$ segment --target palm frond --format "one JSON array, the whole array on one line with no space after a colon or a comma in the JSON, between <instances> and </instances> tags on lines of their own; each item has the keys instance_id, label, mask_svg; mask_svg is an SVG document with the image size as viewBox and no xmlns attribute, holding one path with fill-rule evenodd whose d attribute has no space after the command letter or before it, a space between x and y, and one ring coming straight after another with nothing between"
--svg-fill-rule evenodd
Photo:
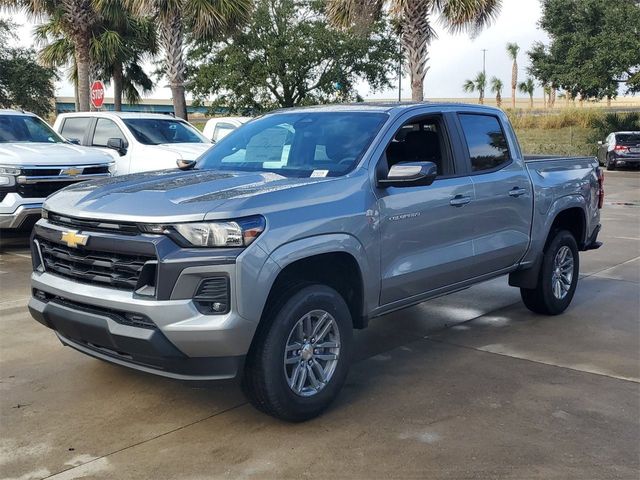
<instances>
[{"instance_id":1,"label":"palm frond","mask_svg":"<svg viewBox=\"0 0 640 480\"><path fill-rule=\"evenodd\" d=\"M502 5L502 0L434 0L434 6L441 16L440 18L441 22L447 29L453 33L467 32L472 36L476 36L483 28L491 24L497 17Z\"/></svg>"},{"instance_id":2,"label":"palm frond","mask_svg":"<svg viewBox=\"0 0 640 480\"><path fill-rule=\"evenodd\" d=\"M514 42L510 42L506 44L506 49L509 55L512 60L516 60L520 48L518 44Z\"/></svg>"}]
</instances>

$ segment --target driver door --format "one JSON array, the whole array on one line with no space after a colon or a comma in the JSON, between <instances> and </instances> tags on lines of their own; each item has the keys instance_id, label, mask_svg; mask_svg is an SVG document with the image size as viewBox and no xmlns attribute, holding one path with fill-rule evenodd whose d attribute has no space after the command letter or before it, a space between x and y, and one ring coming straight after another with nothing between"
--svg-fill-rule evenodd
<instances>
[{"instance_id":1,"label":"driver door","mask_svg":"<svg viewBox=\"0 0 640 480\"><path fill-rule=\"evenodd\" d=\"M378 189L378 209L380 213L381 266L382 277L380 304L385 305L451 286L470 277L468 273L473 257L473 223L468 206L474 199L474 187L467 173L457 171L447 129L447 123L442 116L413 118L398 130L389 144L381 161L383 169L403 161L433 161L438 167L438 175L433 183L427 186L388 187Z\"/></svg>"}]
</instances>

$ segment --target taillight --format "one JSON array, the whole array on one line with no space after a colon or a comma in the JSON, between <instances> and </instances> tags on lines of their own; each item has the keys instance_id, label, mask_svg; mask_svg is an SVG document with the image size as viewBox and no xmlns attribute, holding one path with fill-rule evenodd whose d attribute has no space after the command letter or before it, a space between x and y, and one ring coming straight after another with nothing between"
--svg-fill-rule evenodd
<instances>
[{"instance_id":1,"label":"taillight","mask_svg":"<svg viewBox=\"0 0 640 480\"><path fill-rule=\"evenodd\" d=\"M620 152L627 152L629 149L629 147L627 146L620 145L616 145L614 148L615 151Z\"/></svg>"},{"instance_id":2,"label":"taillight","mask_svg":"<svg viewBox=\"0 0 640 480\"><path fill-rule=\"evenodd\" d=\"M603 171L600 167L596 168L596 172L598 181L598 209L602 209L604 202L604 169Z\"/></svg>"}]
</instances>

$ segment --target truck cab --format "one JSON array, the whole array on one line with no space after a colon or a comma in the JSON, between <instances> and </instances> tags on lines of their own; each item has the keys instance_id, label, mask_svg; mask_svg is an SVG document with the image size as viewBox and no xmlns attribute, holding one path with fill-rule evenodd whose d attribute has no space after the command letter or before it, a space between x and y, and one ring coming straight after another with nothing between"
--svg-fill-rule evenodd
<instances>
[{"instance_id":1,"label":"truck cab","mask_svg":"<svg viewBox=\"0 0 640 480\"><path fill-rule=\"evenodd\" d=\"M211 142L186 121L168 115L147 113L94 111L88 112L67 113L59 115L54 125L54 129L69 141L111 154L116 163L116 175L175 168L177 160L188 161L194 160L212 146Z\"/></svg>"}]
</instances>

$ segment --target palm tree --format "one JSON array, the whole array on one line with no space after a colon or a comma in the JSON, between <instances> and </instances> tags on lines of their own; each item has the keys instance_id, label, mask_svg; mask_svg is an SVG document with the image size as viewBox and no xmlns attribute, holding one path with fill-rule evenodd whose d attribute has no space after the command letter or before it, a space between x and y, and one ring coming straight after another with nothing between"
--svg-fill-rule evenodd
<instances>
[{"instance_id":1,"label":"palm tree","mask_svg":"<svg viewBox=\"0 0 640 480\"><path fill-rule=\"evenodd\" d=\"M36 19L55 17L59 23L60 27L73 46L74 56L77 68L79 107L84 112L90 109L89 77L90 73L90 47L92 32L95 25L99 20L99 15L95 10L91 0L2 0L5 6L23 11L29 16Z\"/></svg>"},{"instance_id":2,"label":"palm tree","mask_svg":"<svg viewBox=\"0 0 640 480\"><path fill-rule=\"evenodd\" d=\"M388 10L398 25L402 44L406 56L410 74L413 101L424 101L424 80L428 67L428 48L435 35L433 25L438 20L454 33L466 31L473 35L492 22L501 7L501 0L327 0L328 4L327 9L329 18L334 25L345 28L355 27L365 28L379 18L383 11Z\"/></svg>"},{"instance_id":3,"label":"palm tree","mask_svg":"<svg viewBox=\"0 0 640 480\"><path fill-rule=\"evenodd\" d=\"M101 14L101 21L95 24L91 36L90 50L92 63L92 74L108 83L113 78L114 92L114 110L121 111L123 91L128 103L137 103L141 97L141 92L150 92L153 86L153 82L139 65L143 57L157 51L154 26L149 19L140 19L132 16L122 8L121 0L97 0L94 5ZM36 27L35 34L37 42L44 45L40 52L40 59L45 65L57 67L69 67L69 78L77 88L78 77L73 45L65 35L58 17L50 17L48 21ZM105 10L116 6L112 11Z\"/></svg>"},{"instance_id":4,"label":"palm tree","mask_svg":"<svg viewBox=\"0 0 640 480\"><path fill-rule=\"evenodd\" d=\"M468 79L463 83L463 90L468 93L471 93L475 91L479 92L479 103L484 105L484 93L486 86L486 76L484 72L478 72L474 80Z\"/></svg>"},{"instance_id":5,"label":"palm tree","mask_svg":"<svg viewBox=\"0 0 640 480\"><path fill-rule=\"evenodd\" d=\"M518 84L518 71L517 56L520 49L519 45L516 43L507 43L506 48L509 55L512 60L512 76L511 80L512 98L512 108L515 109L516 103L516 91Z\"/></svg>"},{"instance_id":6,"label":"palm tree","mask_svg":"<svg viewBox=\"0 0 640 480\"><path fill-rule=\"evenodd\" d=\"M492 92L496 94L496 103L498 107L501 107L502 102L502 98L501 94L503 87L503 81L498 78L494 76L493 76L490 81L490 87Z\"/></svg>"},{"instance_id":7,"label":"palm tree","mask_svg":"<svg viewBox=\"0 0 640 480\"><path fill-rule=\"evenodd\" d=\"M175 115L182 118L187 119L187 112L185 94L185 63L184 54L185 36L188 31L191 38L196 39L219 37L227 34L238 28L248 20L253 6L253 0L123 0L137 15L151 17L157 24L160 36L160 44L164 52L164 72L168 78L172 96Z\"/></svg>"},{"instance_id":8,"label":"palm tree","mask_svg":"<svg viewBox=\"0 0 640 480\"><path fill-rule=\"evenodd\" d=\"M521 92L529 95L530 99L530 108L533 109L533 97L535 88L535 84L533 78L529 77L523 82L519 83L518 88Z\"/></svg>"}]
</instances>

